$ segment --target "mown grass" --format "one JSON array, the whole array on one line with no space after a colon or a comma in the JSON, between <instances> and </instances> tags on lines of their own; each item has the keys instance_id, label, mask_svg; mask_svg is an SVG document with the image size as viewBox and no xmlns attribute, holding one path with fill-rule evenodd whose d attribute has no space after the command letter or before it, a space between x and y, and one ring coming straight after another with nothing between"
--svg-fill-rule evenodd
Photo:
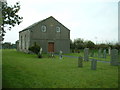
<instances>
[{"instance_id":1,"label":"mown grass","mask_svg":"<svg viewBox=\"0 0 120 90\"><path fill-rule=\"evenodd\" d=\"M116 66L110 66L110 64L108 63L97 62L97 70L91 70L90 68L91 64L90 66L91 61L83 63L83 68L78 68L77 59L73 58L69 58L65 57L61 60L56 56L55 58L47 58L46 54L44 54L44 58L40 59L35 55L27 54L20 52L15 51L17 50L3 50L3 61L2 59L3 65L3 80L2 78L3 84L3 88L117 88L118 86L118 67Z\"/></svg>"},{"instance_id":2,"label":"mown grass","mask_svg":"<svg viewBox=\"0 0 120 90\"><path fill-rule=\"evenodd\" d=\"M101 58L103 57L99 58L98 55L98 54L99 53L95 52L93 57L90 56L91 53L89 53L89 57L90 59L94 59L104 61L110 61L111 57L110 59L110 55L106 54L106 58ZM75 53L63 54L66 55L79 57L80 56L84 57L84 53L82 49L80 53ZM101 54L101 56L102 56L102 55Z\"/></svg>"}]
</instances>

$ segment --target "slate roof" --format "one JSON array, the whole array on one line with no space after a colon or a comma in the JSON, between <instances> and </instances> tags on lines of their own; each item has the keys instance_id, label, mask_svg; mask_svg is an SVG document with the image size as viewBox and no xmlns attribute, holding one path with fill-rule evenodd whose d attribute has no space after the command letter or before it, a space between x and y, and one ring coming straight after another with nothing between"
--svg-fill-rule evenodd
<instances>
[{"instance_id":1,"label":"slate roof","mask_svg":"<svg viewBox=\"0 0 120 90\"><path fill-rule=\"evenodd\" d=\"M28 30L39 23L40 23L50 18L53 18L54 19L63 26L70 31L69 29L62 24L52 16L51 16L47 18L39 21L31 25L19 32L20 33L24 31Z\"/></svg>"}]
</instances>

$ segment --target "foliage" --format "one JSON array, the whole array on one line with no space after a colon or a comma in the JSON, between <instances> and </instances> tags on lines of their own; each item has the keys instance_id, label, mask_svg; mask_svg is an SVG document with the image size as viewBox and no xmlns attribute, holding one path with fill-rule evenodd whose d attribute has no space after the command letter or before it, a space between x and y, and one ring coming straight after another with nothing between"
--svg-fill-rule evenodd
<instances>
[{"instance_id":1,"label":"foliage","mask_svg":"<svg viewBox=\"0 0 120 90\"><path fill-rule=\"evenodd\" d=\"M79 38L76 39L73 40L75 41L70 40L70 48L72 52L79 52L80 49L83 49L87 47L87 48L94 49L99 49L99 48L108 50L109 47L113 48L111 49L115 48L119 50L120 50L120 44L118 43L114 44L110 43L105 43L97 44L93 44L95 43L89 40L86 40Z\"/></svg>"},{"instance_id":2,"label":"foliage","mask_svg":"<svg viewBox=\"0 0 120 90\"><path fill-rule=\"evenodd\" d=\"M42 54L38 53L38 58L42 58Z\"/></svg>"},{"instance_id":3,"label":"foliage","mask_svg":"<svg viewBox=\"0 0 120 90\"><path fill-rule=\"evenodd\" d=\"M74 40L74 44L77 49L80 49L84 48L84 40L80 38Z\"/></svg>"},{"instance_id":4,"label":"foliage","mask_svg":"<svg viewBox=\"0 0 120 90\"><path fill-rule=\"evenodd\" d=\"M10 29L16 25L16 24L19 25L22 21L23 17L21 17L17 14L20 9L20 5L19 2L15 2L17 3L13 6L8 6L7 2L3 2L2 5L2 20L3 22L1 27L2 29L2 35L1 33L0 37L3 37L4 36L7 29L12 30ZM4 38L1 39L4 40Z\"/></svg>"},{"instance_id":5,"label":"foliage","mask_svg":"<svg viewBox=\"0 0 120 90\"><path fill-rule=\"evenodd\" d=\"M86 46L86 47L90 48L94 48L95 46L95 44L91 41L87 41L85 42L84 42Z\"/></svg>"},{"instance_id":6,"label":"foliage","mask_svg":"<svg viewBox=\"0 0 120 90\"><path fill-rule=\"evenodd\" d=\"M119 50L120 50L120 44L116 43L116 44L111 47Z\"/></svg>"},{"instance_id":7,"label":"foliage","mask_svg":"<svg viewBox=\"0 0 120 90\"><path fill-rule=\"evenodd\" d=\"M16 49L16 44L11 44L10 42L6 42L2 44L2 48L5 49Z\"/></svg>"},{"instance_id":8,"label":"foliage","mask_svg":"<svg viewBox=\"0 0 120 90\"><path fill-rule=\"evenodd\" d=\"M76 40L75 38L73 42L71 39L70 44L70 48L72 51L73 52L80 52L80 49L84 49L86 47L90 48L94 48L95 46L95 45L92 41L88 40L90 41L85 41L84 39L78 38Z\"/></svg>"},{"instance_id":9,"label":"foliage","mask_svg":"<svg viewBox=\"0 0 120 90\"><path fill-rule=\"evenodd\" d=\"M91 62L83 62L83 68L78 68L78 62L77 58L72 58L66 57L65 56L63 60L59 60L59 58L57 55L56 58L47 58L46 54L44 54L44 57L46 58L42 58L40 61L34 54L28 54L20 52L16 52L15 50L3 50L3 54L2 67L3 70L2 75L3 79L2 82L3 88L118 88L118 67L114 66L110 66L110 64L109 63L97 62L97 70L93 71L94 70L90 70Z\"/></svg>"},{"instance_id":10,"label":"foliage","mask_svg":"<svg viewBox=\"0 0 120 90\"><path fill-rule=\"evenodd\" d=\"M33 52L33 53L38 54L40 49L40 46L36 44L36 41L33 46L29 47L28 51L29 50Z\"/></svg>"}]
</instances>

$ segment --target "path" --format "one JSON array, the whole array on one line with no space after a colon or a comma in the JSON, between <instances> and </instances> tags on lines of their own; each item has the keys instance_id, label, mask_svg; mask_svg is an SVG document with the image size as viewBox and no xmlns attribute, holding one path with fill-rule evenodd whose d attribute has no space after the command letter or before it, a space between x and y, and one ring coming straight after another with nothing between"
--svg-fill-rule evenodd
<instances>
[{"instance_id":1,"label":"path","mask_svg":"<svg viewBox=\"0 0 120 90\"><path fill-rule=\"evenodd\" d=\"M67 57L74 58L79 58L75 56L63 55L63 57ZM99 62L110 63L109 61L105 61L97 60ZM60 55L56 54L54 54L58 56ZM91 61L92 61L92 59L88 59ZM96 60L96 59L95 58L95 60Z\"/></svg>"}]
</instances>

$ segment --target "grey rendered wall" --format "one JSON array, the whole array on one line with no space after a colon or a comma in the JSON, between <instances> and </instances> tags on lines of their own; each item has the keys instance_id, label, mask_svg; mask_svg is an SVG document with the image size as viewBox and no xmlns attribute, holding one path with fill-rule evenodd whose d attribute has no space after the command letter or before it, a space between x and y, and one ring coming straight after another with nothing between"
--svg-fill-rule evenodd
<instances>
[{"instance_id":1,"label":"grey rendered wall","mask_svg":"<svg viewBox=\"0 0 120 90\"><path fill-rule=\"evenodd\" d=\"M70 41L68 40L52 40L48 39L50 40L32 40L31 43L33 46L34 42L36 42L38 46L39 44L42 48L44 53L47 53L48 51L48 43L50 42L54 42L54 49L55 53L59 53L60 49L61 51L62 49L63 53L70 53Z\"/></svg>"},{"instance_id":2,"label":"grey rendered wall","mask_svg":"<svg viewBox=\"0 0 120 90\"><path fill-rule=\"evenodd\" d=\"M19 33L19 50L21 51L28 52L28 49L30 45L30 31L28 30L24 31ZM22 39L21 41L21 37L22 35Z\"/></svg>"},{"instance_id":3,"label":"grey rendered wall","mask_svg":"<svg viewBox=\"0 0 120 90\"><path fill-rule=\"evenodd\" d=\"M56 40L55 45L55 52L59 52L61 49L63 52L64 53L70 53L70 40Z\"/></svg>"},{"instance_id":4,"label":"grey rendered wall","mask_svg":"<svg viewBox=\"0 0 120 90\"><path fill-rule=\"evenodd\" d=\"M36 26L32 27L33 32L32 33L32 37L31 35L32 39L69 39L70 38L69 34L70 35L69 33L71 32L55 20L52 18L50 18L42 22L37 24ZM46 25L47 29L47 30L48 31L44 32L41 31L41 27L42 25ZM59 26L61 28L61 32L60 33L56 32L56 26Z\"/></svg>"},{"instance_id":5,"label":"grey rendered wall","mask_svg":"<svg viewBox=\"0 0 120 90\"><path fill-rule=\"evenodd\" d=\"M31 40L31 46L34 45L35 41L36 43L36 44L40 46L41 47L42 47L44 53L48 52L47 51L47 40L45 40L37 39L39 40L35 39L33 40Z\"/></svg>"}]
</instances>

